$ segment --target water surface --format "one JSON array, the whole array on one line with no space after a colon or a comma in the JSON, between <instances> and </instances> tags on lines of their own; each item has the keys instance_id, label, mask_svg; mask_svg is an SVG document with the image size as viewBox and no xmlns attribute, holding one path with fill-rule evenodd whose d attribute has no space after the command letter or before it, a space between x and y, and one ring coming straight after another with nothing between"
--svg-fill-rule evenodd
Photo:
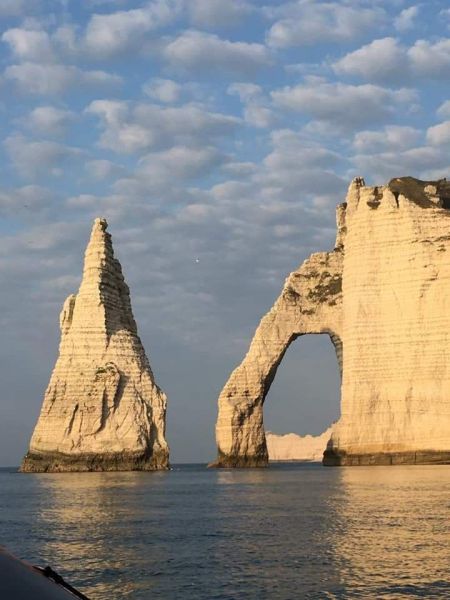
<instances>
[{"instance_id":1,"label":"water surface","mask_svg":"<svg viewBox=\"0 0 450 600\"><path fill-rule=\"evenodd\" d=\"M39 565L49 564L93 600L129 599L200 600L363 598L368 599L450 598L450 466L433 466L330 468L308 464L287 464L259 470L208 470L202 465L179 465L169 472L155 473L18 474L11 470L0 470L0 542L20 557Z\"/></svg>"}]
</instances>

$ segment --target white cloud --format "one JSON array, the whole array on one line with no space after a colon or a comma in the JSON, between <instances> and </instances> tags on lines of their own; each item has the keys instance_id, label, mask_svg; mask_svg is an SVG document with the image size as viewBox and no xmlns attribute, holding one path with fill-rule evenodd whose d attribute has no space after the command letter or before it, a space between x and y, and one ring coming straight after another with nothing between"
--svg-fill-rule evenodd
<instances>
[{"instance_id":1,"label":"white cloud","mask_svg":"<svg viewBox=\"0 0 450 600\"><path fill-rule=\"evenodd\" d=\"M106 58L132 50L139 49L146 35L171 23L178 15L181 8L180 0L156 0L146 3L143 7L126 11L126 10L108 14L93 14L86 28L83 44L88 52L97 58Z\"/></svg>"},{"instance_id":2,"label":"white cloud","mask_svg":"<svg viewBox=\"0 0 450 600\"><path fill-rule=\"evenodd\" d=\"M450 118L450 100L447 100L441 104L437 110L437 115L443 118Z\"/></svg>"},{"instance_id":3,"label":"white cloud","mask_svg":"<svg viewBox=\"0 0 450 600\"><path fill-rule=\"evenodd\" d=\"M233 94L238 95L242 102L247 102L253 100L256 98L260 98L263 92L261 86L253 83L234 83L229 86L227 91L229 94Z\"/></svg>"},{"instance_id":4,"label":"white cloud","mask_svg":"<svg viewBox=\"0 0 450 600\"><path fill-rule=\"evenodd\" d=\"M0 214L3 216L16 216L20 215L25 220L35 218L36 214L50 207L53 199L53 194L48 189L35 185L30 185L12 189L0 189Z\"/></svg>"},{"instance_id":5,"label":"white cloud","mask_svg":"<svg viewBox=\"0 0 450 600\"><path fill-rule=\"evenodd\" d=\"M54 142L46 141L36 141L30 140L23 136L18 134L13 134L5 139L4 144L6 150L15 168L20 175L26 179L33 179L41 176L45 177L49 175L58 176L62 174L62 167L67 160L80 158L84 152L78 148L71 147Z\"/></svg>"},{"instance_id":6,"label":"white cloud","mask_svg":"<svg viewBox=\"0 0 450 600\"><path fill-rule=\"evenodd\" d=\"M415 92L405 89L393 90L370 84L360 85L348 85L341 83L329 83L315 77L307 78L306 83L272 92L272 96L275 103L282 107L308 115L319 121L327 122L331 129L355 129L370 123L375 123L383 120L393 114L398 106L410 103L415 99Z\"/></svg>"},{"instance_id":7,"label":"white cloud","mask_svg":"<svg viewBox=\"0 0 450 600\"><path fill-rule=\"evenodd\" d=\"M233 73L237 75L250 75L259 69L271 64L271 58L269 52L265 46L258 43L234 42L220 38L216 35L197 31L185 31L178 37L166 45L163 52L164 56L172 66L187 70L217 72L217 71Z\"/></svg>"},{"instance_id":8,"label":"white cloud","mask_svg":"<svg viewBox=\"0 0 450 600\"><path fill-rule=\"evenodd\" d=\"M426 79L438 79L450 76L450 39L444 39L434 43L424 40L417 40L414 45L409 48L401 44L395 39L390 37L376 40L346 55L335 63L333 67L336 73L342 75L356 75L371 81L388 82L415 80L420 77Z\"/></svg>"},{"instance_id":9,"label":"white cloud","mask_svg":"<svg viewBox=\"0 0 450 600\"><path fill-rule=\"evenodd\" d=\"M101 146L119 152L131 153L165 148L175 145L196 145L207 144L218 137L231 135L240 121L236 117L209 112L195 105L185 105L178 107L163 107L153 104L142 103L135 105L131 105L125 102L106 100L97 100L88 105L87 112L100 117L104 131L100 139Z\"/></svg>"},{"instance_id":10,"label":"white cloud","mask_svg":"<svg viewBox=\"0 0 450 600\"><path fill-rule=\"evenodd\" d=\"M105 159L95 159L97 160L92 160L85 163L85 168L89 175L93 177L96 180L103 180L108 179L114 177L122 177L125 175L126 169L122 166Z\"/></svg>"},{"instance_id":11,"label":"white cloud","mask_svg":"<svg viewBox=\"0 0 450 600\"><path fill-rule=\"evenodd\" d=\"M450 76L450 39L446 38L434 43L424 40L419 40L407 51L412 64L412 71L416 74L426 78L437 78Z\"/></svg>"},{"instance_id":12,"label":"white cloud","mask_svg":"<svg viewBox=\"0 0 450 600\"><path fill-rule=\"evenodd\" d=\"M164 192L170 187L180 183L186 183L201 176L210 175L213 169L223 164L228 159L213 146L192 147L180 146L175 146L167 150L149 153L141 158L134 174L134 181L127 179L118 181L113 188L118 192L126 191L131 183L138 186L143 190L151 191L156 190Z\"/></svg>"},{"instance_id":13,"label":"white cloud","mask_svg":"<svg viewBox=\"0 0 450 600\"><path fill-rule=\"evenodd\" d=\"M271 127L275 122L273 111L269 108L267 99L264 95L261 87L255 84L249 83L233 83L228 87L227 92L232 95L238 95L241 101L244 105L244 118L247 123L256 127L264 128Z\"/></svg>"},{"instance_id":14,"label":"white cloud","mask_svg":"<svg viewBox=\"0 0 450 600\"><path fill-rule=\"evenodd\" d=\"M271 171L285 172L287 171L304 168L320 168L331 169L344 160L341 155L326 148L317 143L310 141L301 134L289 129L283 129L272 132L271 137L273 148L272 152L265 157L263 165Z\"/></svg>"},{"instance_id":15,"label":"white cloud","mask_svg":"<svg viewBox=\"0 0 450 600\"><path fill-rule=\"evenodd\" d=\"M450 121L446 121L428 128L426 136L429 143L433 145L446 145L450 144ZM450 161L450 155L449 158Z\"/></svg>"},{"instance_id":16,"label":"white cloud","mask_svg":"<svg viewBox=\"0 0 450 600\"><path fill-rule=\"evenodd\" d=\"M119 85L122 81L120 77L103 71L84 71L75 66L55 64L42 64L27 62L17 65L12 65L7 67L4 74L5 78L14 81L22 92L40 95L57 95L65 92L69 89L75 86L80 86L88 88L109 87Z\"/></svg>"},{"instance_id":17,"label":"white cloud","mask_svg":"<svg viewBox=\"0 0 450 600\"><path fill-rule=\"evenodd\" d=\"M53 136L59 136L63 134L74 119L75 115L72 111L61 109L51 106L39 106L32 110L25 121L28 127L35 132L42 134Z\"/></svg>"},{"instance_id":18,"label":"white cloud","mask_svg":"<svg viewBox=\"0 0 450 600\"><path fill-rule=\"evenodd\" d=\"M274 125L276 120L272 110L256 102L249 102L244 110L244 118L246 122L255 127L262 128L269 128Z\"/></svg>"},{"instance_id":19,"label":"white cloud","mask_svg":"<svg viewBox=\"0 0 450 600\"><path fill-rule=\"evenodd\" d=\"M1 39L8 44L14 56L21 60L37 62L47 62L55 60L51 41L47 32L40 30L13 28L4 32Z\"/></svg>"},{"instance_id":20,"label":"white cloud","mask_svg":"<svg viewBox=\"0 0 450 600\"><path fill-rule=\"evenodd\" d=\"M450 9L442 9L439 13L440 16L446 18L448 21L447 27L450 28Z\"/></svg>"},{"instance_id":21,"label":"white cloud","mask_svg":"<svg viewBox=\"0 0 450 600\"><path fill-rule=\"evenodd\" d=\"M174 103L179 100L182 90L182 86L178 83L169 79L154 78L143 85L143 90L146 95L160 102L167 103Z\"/></svg>"},{"instance_id":22,"label":"white cloud","mask_svg":"<svg viewBox=\"0 0 450 600\"><path fill-rule=\"evenodd\" d=\"M119 6L128 4L129 0L86 0L86 3L91 7L103 6L110 5Z\"/></svg>"},{"instance_id":23,"label":"white cloud","mask_svg":"<svg viewBox=\"0 0 450 600\"><path fill-rule=\"evenodd\" d=\"M326 42L327 43L333 42L337 43L351 41L379 27L386 17L384 10L376 7L367 8L334 2L317 2L298 0L294 2L288 2L274 9L268 9L269 16L279 18L272 26L268 33L267 38L269 44L278 47L303 46Z\"/></svg>"},{"instance_id":24,"label":"white cloud","mask_svg":"<svg viewBox=\"0 0 450 600\"><path fill-rule=\"evenodd\" d=\"M73 24L66 24L57 28L51 36L51 41L55 55L60 56L68 56L77 59L80 54L80 44L77 35L77 30Z\"/></svg>"},{"instance_id":25,"label":"white cloud","mask_svg":"<svg viewBox=\"0 0 450 600\"><path fill-rule=\"evenodd\" d=\"M394 82L399 79L403 80L409 66L408 58L404 47L400 46L397 40L389 36L388 38L378 39L345 56L333 65L334 71L340 75L356 75L372 81L383 81Z\"/></svg>"},{"instance_id":26,"label":"white cloud","mask_svg":"<svg viewBox=\"0 0 450 600\"><path fill-rule=\"evenodd\" d=\"M223 0L187 0L186 5L191 21L195 26L206 27L221 28L236 24L244 18L254 10L253 6L248 2L244 0L233 0L231 3Z\"/></svg>"},{"instance_id":27,"label":"white cloud","mask_svg":"<svg viewBox=\"0 0 450 600\"><path fill-rule=\"evenodd\" d=\"M394 26L397 30L401 32L406 31L413 28L415 24L414 22L419 13L419 6L411 6L402 10L399 15L395 18L394 22Z\"/></svg>"},{"instance_id":28,"label":"white cloud","mask_svg":"<svg viewBox=\"0 0 450 600\"><path fill-rule=\"evenodd\" d=\"M354 156L353 161L355 168L355 172L362 174L365 178L371 178L376 181L387 181L394 177L398 177L399 174L406 175L410 174L416 177L425 179L445 176L449 165L449 158L446 149L427 146L422 146L409 149L402 152L396 151L383 152L378 154L374 153L360 154Z\"/></svg>"},{"instance_id":29,"label":"white cloud","mask_svg":"<svg viewBox=\"0 0 450 600\"><path fill-rule=\"evenodd\" d=\"M421 131L409 126L388 125L381 130L371 131L373 130L357 132L354 137L353 144L354 148L359 152L372 152L374 153L385 150L405 150L416 145L421 135Z\"/></svg>"},{"instance_id":30,"label":"white cloud","mask_svg":"<svg viewBox=\"0 0 450 600\"><path fill-rule=\"evenodd\" d=\"M249 161L245 162L235 162L231 161L223 166L223 171L227 173L235 179L245 178L251 176L256 172L257 168L257 164Z\"/></svg>"}]
</instances>

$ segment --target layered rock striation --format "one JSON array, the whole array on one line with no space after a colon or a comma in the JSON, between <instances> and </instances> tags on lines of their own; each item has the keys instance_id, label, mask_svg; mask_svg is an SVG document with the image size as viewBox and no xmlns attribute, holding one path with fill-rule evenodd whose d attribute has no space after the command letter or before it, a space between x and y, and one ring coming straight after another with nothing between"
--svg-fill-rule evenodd
<instances>
[{"instance_id":1,"label":"layered rock striation","mask_svg":"<svg viewBox=\"0 0 450 600\"><path fill-rule=\"evenodd\" d=\"M332 427L329 428L318 436L309 435L301 436L294 433L290 433L281 435L270 432L266 432L266 439L269 461L285 461L322 462L323 455L332 434Z\"/></svg>"},{"instance_id":2,"label":"layered rock striation","mask_svg":"<svg viewBox=\"0 0 450 600\"><path fill-rule=\"evenodd\" d=\"M244 360L231 375L220 396L216 433L218 456L215 466L266 466L268 458L263 422L263 403L284 353L295 338L308 333L327 333L334 343L341 368L341 416L334 429L323 458L326 465L346 465L440 463L450 462L450 316L450 185L446 180L425 181L404 177L391 180L386 186L368 187L360 177L352 181L345 203L337 207L338 234L334 251L313 255L288 277L279 299L260 323Z\"/></svg>"},{"instance_id":3,"label":"layered rock striation","mask_svg":"<svg viewBox=\"0 0 450 600\"><path fill-rule=\"evenodd\" d=\"M124 280L120 264L114 257L111 239L105 219L96 219L86 251L82 281L78 294L69 296L65 302L60 317L61 339L58 358L45 395L41 412L30 443L30 448L20 468L25 472L131 470L151 470L168 468L169 449L165 439L166 396L157 386L138 334L130 303L129 289Z\"/></svg>"},{"instance_id":4,"label":"layered rock striation","mask_svg":"<svg viewBox=\"0 0 450 600\"><path fill-rule=\"evenodd\" d=\"M311 255L298 270L290 274L278 299L272 308L263 318L255 333L248 352L243 361L232 373L219 398L219 410L216 425L216 439L218 447L218 459L210 466L225 467L251 467L267 465L268 455L263 420L263 404L277 370L289 345L299 336L310 333L321 333L329 335L335 347L339 361L341 357L342 311L342 273L343 253L339 244L335 250Z\"/></svg>"}]
</instances>

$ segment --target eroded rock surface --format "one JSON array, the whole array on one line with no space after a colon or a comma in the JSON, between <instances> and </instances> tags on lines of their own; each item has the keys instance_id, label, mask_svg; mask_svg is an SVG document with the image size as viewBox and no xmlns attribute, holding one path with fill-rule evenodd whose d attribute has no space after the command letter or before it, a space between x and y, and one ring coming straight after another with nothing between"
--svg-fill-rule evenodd
<instances>
[{"instance_id":1,"label":"eroded rock surface","mask_svg":"<svg viewBox=\"0 0 450 600\"><path fill-rule=\"evenodd\" d=\"M386 186L368 187L362 178L356 178L350 186L345 204L339 206L337 212L338 232L335 250L327 253L314 254L296 271L290 275L277 302L260 323L244 360L231 375L220 396L216 433L218 456L215 466L266 466L268 457L263 424L263 403L284 353L294 338L309 333L329 333L335 345L342 373L341 418L335 426L324 457L325 464L342 465L450 462L450 337L449 333L450 269L450 185L446 180L426 181L405 177L394 179Z\"/></svg>"},{"instance_id":2,"label":"eroded rock surface","mask_svg":"<svg viewBox=\"0 0 450 600\"><path fill-rule=\"evenodd\" d=\"M314 254L296 271L287 278L282 293L270 311L262 320L255 334L247 354L240 366L234 371L219 397L219 413L216 425L216 438L219 452L218 459L212 466L229 467L266 466L268 457L263 421L263 403L281 361L289 345L299 336L309 333L324 333L329 335L336 349L339 361L341 356L342 305L342 250L339 245L333 252Z\"/></svg>"},{"instance_id":3,"label":"eroded rock surface","mask_svg":"<svg viewBox=\"0 0 450 600\"><path fill-rule=\"evenodd\" d=\"M61 339L59 354L44 400L40 415L31 440L29 451L20 468L24 471L150 470L167 468L169 451L165 438L166 397L156 384L147 358L138 335L132 312L128 287L124 280L120 264L114 257L111 240L105 219L96 219L85 255L83 278L78 294L69 296L65 302L60 317Z\"/></svg>"},{"instance_id":4,"label":"eroded rock surface","mask_svg":"<svg viewBox=\"0 0 450 600\"><path fill-rule=\"evenodd\" d=\"M332 427L330 427L321 434L316 436L310 435L301 436L294 433L290 433L281 435L270 432L266 432L266 442L268 451L269 461L301 461L322 462L323 455L332 434Z\"/></svg>"}]
</instances>

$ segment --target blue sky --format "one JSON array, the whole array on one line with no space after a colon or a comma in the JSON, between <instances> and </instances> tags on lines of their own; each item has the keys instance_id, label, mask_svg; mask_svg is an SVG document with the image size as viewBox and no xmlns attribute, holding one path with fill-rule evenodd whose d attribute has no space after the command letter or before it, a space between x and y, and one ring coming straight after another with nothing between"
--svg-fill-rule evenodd
<instances>
[{"instance_id":1,"label":"blue sky","mask_svg":"<svg viewBox=\"0 0 450 600\"><path fill-rule=\"evenodd\" d=\"M0 464L17 464L26 449L57 352L59 312L65 297L78 289L84 249L93 217L106 216L129 285L139 330L158 382L169 396L168 435L174 461L210 460L215 453L213 433L217 396L231 369L240 362L260 317L270 308L288 274L313 251L330 249L334 240L334 207L342 201L349 182L356 174L377 185L397 176L444 178L450 172L450 10L445 0L424 2L350 0L346 1L156 0L147 2L122 0L0 0L0 76L1 146L0 226L1 338ZM337 369L329 340L315 337L298 341L289 352L267 400L266 425L276 432L320 433L338 414Z\"/></svg>"}]
</instances>

